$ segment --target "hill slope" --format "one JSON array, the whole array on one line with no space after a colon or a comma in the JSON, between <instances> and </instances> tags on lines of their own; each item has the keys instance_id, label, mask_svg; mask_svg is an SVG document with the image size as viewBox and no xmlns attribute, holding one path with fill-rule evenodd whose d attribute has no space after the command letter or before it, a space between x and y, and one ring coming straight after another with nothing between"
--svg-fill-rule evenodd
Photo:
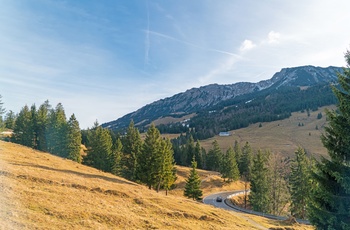
<instances>
[{"instance_id":1,"label":"hill slope","mask_svg":"<svg viewBox=\"0 0 350 230\"><path fill-rule=\"evenodd\" d=\"M299 146L305 149L307 153L316 157L323 156L327 156L327 150L323 145L320 138L321 135L324 131L324 127L327 123L325 113L325 109L336 109L335 106L320 107L317 111L311 111L309 117L307 112L294 112L291 117L281 120L270 122L265 122L260 124L253 124L245 128L230 131L231 136L225 137L221 137L218 135L200 142L203 147L208 150L212 147L212 141L217 140L221 148L225 151L237 140L242 147L248 141L254 150L267 149L275 153L280 153L284 156L288 156L293 157L296 150ZM322 118L317 118L320 113L323 114Z\"/></svg>"},{"instance_id":2,"label":"hill slope","mask_svg":"<svg viewBox=\"0 0 350 230\"><path fill-rule=\"evenodd\" d=\"M137 184L77 163L14 144L0 141L0 193L0 229L262 229L261 225L247 219L243 219L232 213L173 195L165 196L161 193L157 193ZM266 227L275 226L269 221L262 221Z\"/></svg>"}]
</instances>

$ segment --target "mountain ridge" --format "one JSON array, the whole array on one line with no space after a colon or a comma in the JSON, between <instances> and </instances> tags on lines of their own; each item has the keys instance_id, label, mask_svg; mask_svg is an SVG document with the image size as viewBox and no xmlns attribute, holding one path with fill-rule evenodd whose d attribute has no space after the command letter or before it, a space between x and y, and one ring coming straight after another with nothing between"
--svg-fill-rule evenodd
<instances>
[{"instance_id":1,"label":"mountain ridge","mask_svg":"<svg viewBox=\"0 0 350 230\"><path fill-rule=\"evenodd\" d=\"M134 112L128 114L116 120L102 124L102 126L115 130L126 128L132 119L138 126L145 126L157 119L168 116L179 117L192 113L197 113L202 110L207 109L225 101L232 100L238 96L250 94L268 89L274 89L278 90L281 87L291 86L292 87L313 86L322 83L327 83L336 81L337 77L337 72L341 72L343 68L334 66L324 67L318 67L307 65L306 66L282 68L281 71L277 72L269 79L260 81L256 83L246 82L239 82L232 84L227 84L223 85L217 84L211 84L204 86L189 89L184 92L173 95L173 96L158 100L142 107Z\"/></svg>"}]
</instances>

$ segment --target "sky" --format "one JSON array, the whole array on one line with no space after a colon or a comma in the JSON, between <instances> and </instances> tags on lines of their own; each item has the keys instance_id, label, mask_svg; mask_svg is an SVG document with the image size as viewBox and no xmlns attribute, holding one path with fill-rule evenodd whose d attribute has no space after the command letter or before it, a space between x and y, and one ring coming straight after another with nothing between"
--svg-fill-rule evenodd
<instances>
[{"instance_id":1,"label":"sky","mask_svg":"<svg viewBox=\"0 0 350 230\"><path fill-rule=\"evenodd\" d=\"M232 84L238 82L255 82L268 79L283 68L310 65L325 67L332 66L345 66L344 54L350 47L349 11L350 1L346 0L286 0L246 1L234 0L103 0L0 0L0 93L5 109L18 113L24 105L30 106L34 103L38 107L47 99L54 108L59 103L63 103L67 118L74 113L83 129L91 127L96 120L101 124L121 117L157 100L172 96L191 88L215 83L220 84Z\"/></svg>"}]
</instances>

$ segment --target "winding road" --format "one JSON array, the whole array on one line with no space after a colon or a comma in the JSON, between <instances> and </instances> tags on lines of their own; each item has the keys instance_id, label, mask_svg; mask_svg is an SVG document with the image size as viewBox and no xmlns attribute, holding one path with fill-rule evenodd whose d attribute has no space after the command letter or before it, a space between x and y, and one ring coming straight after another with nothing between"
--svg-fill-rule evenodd
<instances>
[{"instance_id":1,"label":"winding road","mask_svg":"<svg viewBox=\"0 0 350 230\"><path fill-rule=\"evenodd\" d=\"M250 210L244 209L233 205L228 199L233 196L243 194L245 190L235 190L237 191L233 191L223 192L217 193L206 196L203 200L203 203L234 212L236 215L240 213L240 217L244 218L245 219L257 227L260 226L259 228L262 229L267 229L254 221L248 217L242 215L244 213L246 213L265 217L270 219L281 220L285 220L288 218L284 216L276 216L264 213L257 212ZM309 225L310 221L297 219L298 223L305 224ZM218 196L222 197L222 202L217 202L216 199Z\"/></svg>"},{"instance_id":2,"label":"winding road","mask_svg":"<svg viewBox=\"0 0 350 230\"><path fill-rule=\"evenodd\" d=\"M245 215L240 211L239 210L227 205L225 201L228 197L234 194L236 194L244 192L244 190L238 190L240 191L236 191L222 192L209 195L203 198L203 203L210 205L230 211L234 215L246 220L248 222L257 228L263 230L267 230L269 229L265 227L251 219ZM222 202L217 202L216 199L218 196L222 197Z\"/></svg>"}]
</instances>

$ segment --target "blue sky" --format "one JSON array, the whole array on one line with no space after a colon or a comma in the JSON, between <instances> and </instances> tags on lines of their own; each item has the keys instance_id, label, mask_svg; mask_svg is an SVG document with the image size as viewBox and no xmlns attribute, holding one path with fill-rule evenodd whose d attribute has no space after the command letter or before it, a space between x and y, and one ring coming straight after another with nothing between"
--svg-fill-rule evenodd
<instances>
[{"instance_id":1,"label":"blue sky","mask_svg":"<svg viewBox=\"0 0 350 230\"><path fill-rule=\"evenodd\" d=\"M285 67L312 65L324 67L345 65L343 54L350 46L349 12L350 1L346 0L333 1L323 0L293 1L183 0L170 1L166 0L76 0L72 1L48 0L0 0L0 93L6 109L17 113L26 104L30 106L34 103L38 106L48 99L53 106L61 101L68 117L74 112L82 128L91 127L96 118L101 124L118 118L156 100L168 97L191 88L213 83L230 84L242 81L255 82L271 78L274 73Z\"/></svg>"}]
</instances>

